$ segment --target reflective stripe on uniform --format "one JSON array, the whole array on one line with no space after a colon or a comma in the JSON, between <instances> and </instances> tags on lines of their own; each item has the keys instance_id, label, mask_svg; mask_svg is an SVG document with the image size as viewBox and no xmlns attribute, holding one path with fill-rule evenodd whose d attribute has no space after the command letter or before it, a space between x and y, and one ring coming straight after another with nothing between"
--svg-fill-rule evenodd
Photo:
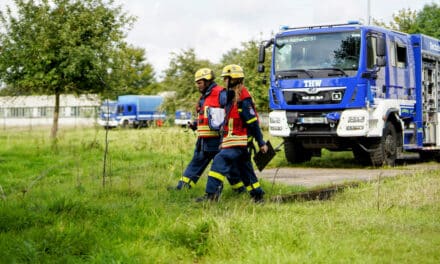
<instances>
[{"instance_id":1,"label":"reflective stripe on uniform","mask_svg":"<svg viewBox=\"0 0 440 264\"><path fill-rule=\"evenodd\" d=\"M247 121L245 122L248 124L252 123L258 120L257 119L255 116L254 118L250 119Z\"/></svg>"},{"instance_id":2,"label":"reflective stripe on uniform","mask_svg":"<svg viewBox=\"0 0 440 264\"><path fill-rule=\"evenodd\" d=\"M195 185L195 183L189 178L185 176L182 176L180 180L183 182L188 184L192 187L196 186Z\"/></svg>"},{"instance_id":3,"label":"reflective stripe on uniform","mask_svg":"<svg viewBox=\"0 0 440 264\"><path fill-rule=\"evenodd\" d=\"M251 185L246 187L247 190L250 191L254 189L256 189L260 187L260 183L258 182L255 183Z\"/></svg>"},{"instance_id":4,"label":"reflective stripe on uniform","mask_svg":"<svg viewBox=\"0 0 440 264\"><path fill-rule=\"evenodd\" d=\"M198 136L201 137L218 137L220 136L218 131L211 130L209 126L207 125L198 125L197 130Z\"/></svg>"},{"instance_id":5,"label":"reflective stripe on uniform","mask_svg":"<svg viewBox=\"0 0 440 264\"><path fill-rule=\"evenodd\" d=\"M213 171L209 171L208 176L212 177L221 181L222 182L224 181L226 177L223 175L217 172Z\"/></svg>"},{"instance_id":6,"label":"reflective stripe on uniform","mask_svg":"<svg viewBox=\"0 0 440 264\"><path fill-rule=\"evenodd\" d=\"M244 183L240 181L240 182L237 183L231 186L233 190L234 189L238 189L242 187L243 185L244 187Z\"/></svg>"},{"instance_id":7,"label":"reflective stripe on uniform","mask_svg":"<svg viewBox=\"0 0 440 264\"><path fill-rule=\"evenodd\" d=\"M223 148L227 148L241 146L247 146L247 135L240 136L234 135L228 135L227 137L223 138L223 141L221 147Z\"/></svg>"}]
</instances>

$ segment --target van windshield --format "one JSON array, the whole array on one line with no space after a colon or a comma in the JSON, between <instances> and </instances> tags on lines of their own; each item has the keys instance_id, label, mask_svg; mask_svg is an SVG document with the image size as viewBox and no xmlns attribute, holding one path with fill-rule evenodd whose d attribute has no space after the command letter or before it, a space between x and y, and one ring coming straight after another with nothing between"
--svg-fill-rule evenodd
<instances>
[{"instance_id":1,"label":"van windshield","mask_svg":"<svg viewBox=\"0 0 440 264\"><path fill-rule=\"evenodd\" d=\"M338 75L343 76L352 76L356 74L359 66L360 48L361 36L360 31L351 31L347 32L338 32L314 34L285 36L277 38L275 44L274 68L278 78L288 77L291 78L302 78L325 77Z\"/></svg>"}]
</instances>

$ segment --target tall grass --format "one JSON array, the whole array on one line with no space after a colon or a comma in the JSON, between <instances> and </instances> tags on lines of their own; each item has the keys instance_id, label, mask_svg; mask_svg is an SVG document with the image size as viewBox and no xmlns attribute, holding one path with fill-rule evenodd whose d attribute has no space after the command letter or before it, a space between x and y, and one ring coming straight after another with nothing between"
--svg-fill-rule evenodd
<instances>
[{"instance_id":1,"label":"tall grass","mask_svg":"<svg viewBox=\"0 0 440 264\"><path fill-rule=\"evenodd\" d=\"M440 263L440 177L437 171L424 172L349 189L327 201L253 204L247 195L236 195L226 186L220 203L195 203L194 198L203 195L206 176L190 191L168 191L166 187L175 185L192 154L195 137L194 133L172 128L156 128L140 130L110 130L108 174L104 186L102 180L104 141L104 131L100 129L62 130L56 146L51 145L47 130L17 131L0 131L0 185L4 193L0 198L0 263ZM281 193L296 192L300 187L275 185L262 181L268 196ZM348 155L328 157L341 163L351 159ZM283 166L283 157L277 157L270 165Z\"/></svg>"}]
</instances>

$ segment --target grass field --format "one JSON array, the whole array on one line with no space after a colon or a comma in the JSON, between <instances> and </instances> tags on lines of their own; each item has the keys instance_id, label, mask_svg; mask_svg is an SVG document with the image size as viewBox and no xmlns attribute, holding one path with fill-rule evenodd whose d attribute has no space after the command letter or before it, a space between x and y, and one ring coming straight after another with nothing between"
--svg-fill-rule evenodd
<instances>
[{"instance_id":1,"label":"grass field","mask_svg":"<svg viewBox=\"0 0 440 264\"><path fill-rule=\"evenodd\" d=\"M409 177L399 177L346 190L325 201L253 204L247 195L235 195L226 184L220 203L195 203L194 198L203 195L206 176L190 191L168 191L166 187L175 185L192 154L195 134L176 128L160 128L137 130L113 130L109 132L109 146L107 174L103 179L104 130L98 128L61 130L56 145L49 138L49 130L0 130L0 263L440 263L440 172L417 173ZM354 166L351 155L346 153L326 154L321 159L313 160L306 166ZM268 196L304 190L300 187L276 185L263 181L262 185ZM272 167L287 165L281 153L271 162ZM271 138L275 146L280 139Z\"/></svg>"}]
</instances>

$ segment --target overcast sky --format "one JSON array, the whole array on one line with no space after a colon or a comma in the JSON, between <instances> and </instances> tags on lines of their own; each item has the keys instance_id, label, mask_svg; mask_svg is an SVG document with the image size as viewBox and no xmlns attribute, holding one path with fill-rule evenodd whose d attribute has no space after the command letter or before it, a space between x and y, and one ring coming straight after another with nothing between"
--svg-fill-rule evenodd
<instances>
[{"instance_id":1,"label":"overcast sky","mask_svg":"<svg viewBox=\"0 0 440 264\"><path fill-rule=\"evenodd\" d=\"M115 2L122 5L123 9L130 14L137 17L137 21L128 35L127 41L137 47L144 48L147 52L147 60L153 65L157 77L164 75L162 71L168 67L171 52L177 53L188 48L194 48L198 59L207 59L213 62L217 63L223 54L233 48L241 48L241 43L252 39L259 40L270 38L272 33L277 32L281 25L287 25L291 27L327 24L344 23L351 20L359 20L366 24L368 23L368 0L224 0L116 0ZM425 4L435 3L440 5L440 0L370 0L370 13L373 18L387 23L392 20L392 15L404 8L409 8L413 10L421 10ZM1 10L8 4L12 4L13 0L1 0L0 5Z\"/></svg>"}]
</instances>

